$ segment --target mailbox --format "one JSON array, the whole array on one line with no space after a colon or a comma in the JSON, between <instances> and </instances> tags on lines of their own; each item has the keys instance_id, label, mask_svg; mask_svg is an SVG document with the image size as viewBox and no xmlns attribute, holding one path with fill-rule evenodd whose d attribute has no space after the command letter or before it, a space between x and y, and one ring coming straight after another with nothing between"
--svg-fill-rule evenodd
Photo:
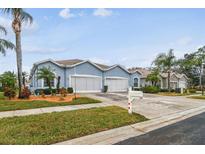
<instances>
[{"instance_id":1,"label":"mailbox","mask_svg":"<svg viewBox=\"0 0 205 154\"><path fill-rule=\"evenodd\" d=\"M130 89L128 93L128 113L131 114L132 114L132 102L137 99L142 99L143 97L143 92L141 91L133 91Z\"/></svg>"}]
</instances>

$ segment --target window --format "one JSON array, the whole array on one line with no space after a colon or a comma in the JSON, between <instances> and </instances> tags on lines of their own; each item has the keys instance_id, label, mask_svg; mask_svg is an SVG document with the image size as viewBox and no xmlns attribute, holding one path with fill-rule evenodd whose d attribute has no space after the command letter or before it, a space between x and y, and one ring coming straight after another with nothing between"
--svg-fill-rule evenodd
<instances>
[{"instance_id":1,"label":"window","mask_svg":"<svg viewBox=\"0 0 205 154\"><path fill-rule=\"evenodd\" d=\"M134 78L134 87L138 87L138 78Z\"/></svg>"},{"instance_id":2,"label":"window","mask_svg":"<svg viewBox=\"0 0 205 154\"><path fill-rule=\"evenodd\" d=\"M44 80L44 87L48 87L48 85L45 79ZM55 79L51 80L51 87L54 87L54 80Z\"/></svg>"}]
</instances>

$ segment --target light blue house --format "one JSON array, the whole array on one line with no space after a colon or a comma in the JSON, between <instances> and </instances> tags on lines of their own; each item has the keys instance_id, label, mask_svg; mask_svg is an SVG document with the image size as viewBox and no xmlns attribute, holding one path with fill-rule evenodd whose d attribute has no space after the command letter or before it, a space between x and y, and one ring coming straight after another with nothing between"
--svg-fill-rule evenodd
<instances>
[{"instance_id":1,"label":"light blue house","mask_svg":"<svg viewBox=\"0 0 205 154\"><path fill-rule=\"evenodd\" d=\"M31 90L39 89L44 88L48 88L46 83L43 79L37 80L37 74L38 70L43 67L51 67L57 78L53 80L52 83L53 88L56 88L57 79L60 75L60 87L71 87L77 92L101 92L106 84L108 87L108 92L120 92L127 91L129 87L139 87L140 83L141 73L137 71L131 73L124 67L120 65L107 66L107 65L95 63L88 60L84 60L74 59L69 60L55 61L51 59L41 61L34 64L30 74L31 84Z\"/></svg>"}]
</instances>

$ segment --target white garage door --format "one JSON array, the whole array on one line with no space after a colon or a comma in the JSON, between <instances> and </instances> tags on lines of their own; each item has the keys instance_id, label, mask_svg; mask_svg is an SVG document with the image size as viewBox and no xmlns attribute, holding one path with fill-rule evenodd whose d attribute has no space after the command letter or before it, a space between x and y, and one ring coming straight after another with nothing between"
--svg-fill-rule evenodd
<instances>
[{"instance_id":1,"label":"white garage door","mask_svg":"<svg viewBox=\"0 0 205 154\"><path fill-rule=\"evenodd\" d=\"M75 87L76 88L76 92L100 92L101 90L101 79L100 77L82 76L72 76L71 79L71 85L75 91Z\"/></svg>"},{"instance_id":2,"label":"white garage door","mask_svg":"<svg viewBox=\"0 0 205 154\"><path fill-rule=\"evenodd\" d=\"M126 78L116 78L112 77L114 78L106 78L105 83L106 86L107 84L108 88L108 92L114 92L127 91L128 87L128 79Z\"/></svg>"}]
</instances>

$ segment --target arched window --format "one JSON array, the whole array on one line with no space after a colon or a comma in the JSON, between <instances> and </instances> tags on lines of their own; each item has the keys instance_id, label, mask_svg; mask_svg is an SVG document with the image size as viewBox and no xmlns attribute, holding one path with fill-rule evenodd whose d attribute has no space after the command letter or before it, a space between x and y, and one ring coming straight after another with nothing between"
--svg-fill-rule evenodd
<instances>
[{"instance_id":1,"label":"arched window","mask_svg":"<svg viewBox=\"0 0 205 154\"><path fill-rule=\"evenodd\" d=\"M134 78L134 87L138 87L138 78Z\"/></svg>"}]
</instances>

